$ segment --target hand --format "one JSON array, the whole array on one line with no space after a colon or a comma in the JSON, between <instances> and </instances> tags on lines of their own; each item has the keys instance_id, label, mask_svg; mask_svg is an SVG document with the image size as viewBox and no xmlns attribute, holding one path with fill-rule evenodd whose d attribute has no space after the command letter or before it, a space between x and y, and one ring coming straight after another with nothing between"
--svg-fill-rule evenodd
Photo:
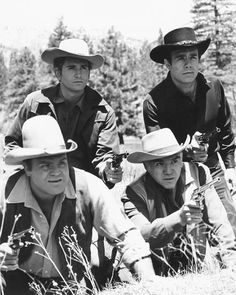
<instances>
[{"instance_id":1,"label":"hand","mask_svg":"<svg viewBox=\"0 0 236 295\"><path fill-rule=\"evenodd\" d=\"M227 182L228 186L230 190L230 192L234 192L236 189L236 173L235 168L227 168L225 171L225 178Z\"/></svg>"},{"instance_id":2,"label":"hand","mask_svg":"<svg viewBox=\"0 0 236 295\"><path fill-rule=\"evenodd\" d=\"M192 138L190 145L188 146L186 150L188 155L196 162L200 162L204 163L207 159L208 157L208 153L207 155L209 145L207 143L199 144L196 138L200 133L196 131Z\"/></svg>"},{"instance_id":3,"label":"hand","mask_svg":"<svg viewBox=\"0 0 236 295\"><path fill-rule=\"evenodd\" d=\"M8 243L3 243L1 244L0 245L0 267L1 271L11 271L15 270L19 267L18 264L18 258L19 250L14 250L10 247Z\"/></svg>"},{"instance_id":4,"label":"hand","mask_svg":"<svg viewBox=\"0 0 236 295\"><path fill-rule=\"evenodd\" d=\"M107 181L108 181L115 184L116 183L120 182L122 180L123 170L121 166L117 168L113 168L112 165L112 159L108 159L106 162L106 165L104 171Z\"/></svg>"},{"instance_id":5,"label":"hand","mask_svg":"<svg viewBox=\"0 0 236 295\"><path fill-rule=\"evenodd\" d=\"M197 205L195 201L189 201L189 202L184 204L180 209L180 213L181 225L183 226L188 225L201 223L203 215L202 213L202 209Z\"/></svg>"}]
</instances>

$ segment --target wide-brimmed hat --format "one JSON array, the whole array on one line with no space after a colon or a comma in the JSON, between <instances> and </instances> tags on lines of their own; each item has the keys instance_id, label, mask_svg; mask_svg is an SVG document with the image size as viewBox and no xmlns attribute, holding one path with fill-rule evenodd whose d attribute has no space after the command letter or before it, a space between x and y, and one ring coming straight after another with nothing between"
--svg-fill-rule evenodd
<instances>
[{"instance_id":1,"label":"wide-brimmed hat","mask_svg":"<svg viewBox=\"0 0 236 295\"><path fill-rule=\"evenodd\" d=\"M11 165L17 165L22 164L22 161L35 158L42 157L50 156L72 152L77 148L77 144L73 140L68 140L68 144L69 142L71 147L67 148L61 131L57 121L52 117L48 115L39 115L26 120L22 127L22 135L23 147L17 147L7 153L4 158L6 164Z\"/></svg>"},{"instance_id":2,"label":"wide-brimmed hat","mask_svg":"<svg viewBox=\"0 0 236 295\"><path fill-rule=\"evenodd\" d=\"M190 137L188 134L184 144L179 144L171 130L168 128L164 128L152 132L142 137L142 151L132 152L127 158L128 161L132 163L141 163L170 156L182 152L190 142Z\"/></svg>"},{"instance_id":3,"label":"wide-brimmed hat","mask_svg":"<svg viewBox=\"0 0 236 295\"><path fill-rule=\"evenodd\" d=\"M46 62L46 63L53 64L54 60L55 59L61 57L70 57L83 59L89 61L91 65L91 69L95 69L101 67L104 61L104 58L99 54L94 55L90 55L87 43L83 40L79 39L64 39L66 40L61 41L59 45L59 47L52 47L45 50L41 55L42 60Z\"/></svg>"},{"instance_id":4,"label":"wide-brimmed hat","mask_svg":"<svg viewBox=\"0 0 236 295\"><path fill-rule=\"evenodd\" d=\"M204 40L197 40L196 37L195 33L193 29L188 27L182 27L184 28L179 28L171 31L164 36L164 44L159 45L152 49L150 53L150 56L152 60L158 63L164 63L164 59L168 56L170 50L173 50L185 47L197 47L199 52L199 56L200 56L205 52L209 45L211 40L212 39L208 38Z\"/></svg>"}]
</instances>

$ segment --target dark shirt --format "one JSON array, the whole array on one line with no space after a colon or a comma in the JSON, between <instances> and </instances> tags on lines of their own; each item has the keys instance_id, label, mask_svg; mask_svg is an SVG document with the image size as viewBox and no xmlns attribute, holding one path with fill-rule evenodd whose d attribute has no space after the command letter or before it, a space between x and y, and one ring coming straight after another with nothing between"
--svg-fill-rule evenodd
<instances>
[{"instance_id":1,"label":"dark shirt","mask_svg":"<svg viewBox=\"0 0 236 295\"><path fill-rule=\"evenodd\" d=\"M213 84L208 82L200 72L197 77L197 81L196 98L194 102L177 88L173 82L169 72L168 77L150 91L143 103L143 110L145 126L148 133L157 129L166 127L171 129L180 143L185 141L187 135L188 133L191 137L196 131L203 132L213 131L217 126L221 131L210 139L208 153L208 158L213 157L219 152L225 164L226 168L230 168L235 167L234 156L235 147L234 136L231 126L231 116L229 106L225 96L223 88L221 84L219 84L219 92L220 100L216 96L214 105L207 95L207 92L211 89Z\"/></svg>"}]
</instances>

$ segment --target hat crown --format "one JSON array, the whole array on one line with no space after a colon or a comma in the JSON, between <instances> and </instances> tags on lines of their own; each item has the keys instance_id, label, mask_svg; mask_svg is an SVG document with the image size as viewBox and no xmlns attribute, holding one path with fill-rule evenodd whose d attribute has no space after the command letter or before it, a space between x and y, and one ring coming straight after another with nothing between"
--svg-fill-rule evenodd
<instances>
[{"instance_id":1,"label":"hat crown","mask_svg":"<svg viewBox=\"0 0 236 295\"><path fill-rule=\"evenodd\" d=\"M174 147L179 147L179 145L174 135L170 129L168 128L164 128L156 131L154 131L146 135L142 138L142 148L144 152L150 153L158 150L162 150Z\"/></svg>"},{"instance_id":2,"label":"hat crown","mask_svg":"<svg viewBox=\"0 0 236 295\"><path fill-rule=\"evenodd\" d=\"M61 40L59 47L59 49L73 54L81 55L85 55L85 56L89 55L89 51L87 43L84 40L80 39L66 39L62 41Z\"/></svg>"},{"instance_id":3,"label":"hat crown","mask_svg":"<svg viewBox=\"0 0 236 295\"><path fill-rule=\"evenodd\" d=\"M40 149L46 150L51 149L61 149L65 148L65 142L59 126L57 122L53 117L46 115L39 115L41 116L36 116L29 119L25 122L22 128L23 148Z\"/></svg>"},{"instance_id":4,"label":"hat crown","mask_svg":"<svg viewBox=\"0 0 236 295\"><path fill-rule=\"evenodd\" d=\"M181 28L173 30L164 36L164 44L176 44L184 42L197 42L196 36L194 31L193 29L188 27L183 27L185 28Z\"/></svg>"}]
</instances>

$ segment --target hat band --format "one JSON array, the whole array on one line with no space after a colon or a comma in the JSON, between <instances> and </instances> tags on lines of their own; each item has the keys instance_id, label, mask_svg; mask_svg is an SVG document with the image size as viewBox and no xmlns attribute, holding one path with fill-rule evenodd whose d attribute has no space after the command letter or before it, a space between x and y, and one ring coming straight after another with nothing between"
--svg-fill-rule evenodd
<instances>
[{"instance_id":1,"label":"hat band","mask_svg":"<svg viewBox=\"0 0 236 295\"><path fill-rule=\"evenodd\" d=\"M195 45L199 43L197 41L189 40L182 40L184 41L176 42L169 45L181 45L179 46L184 45ZM166 45L168 45L167 43Z\"/></svg>"},{"instance_id":2,"label":"hat band","mask_svg":"<svg viewBox=\"0 0 236 295\"><path fill-rule=\"evenodd\" d=\"M176 153L178 153L178 151L182 146L178 145L173 145L171 146L165 147L150 151L148 153L155 155L164 154L173 152L177 151Z\"/></svg>"}]
</instances>

